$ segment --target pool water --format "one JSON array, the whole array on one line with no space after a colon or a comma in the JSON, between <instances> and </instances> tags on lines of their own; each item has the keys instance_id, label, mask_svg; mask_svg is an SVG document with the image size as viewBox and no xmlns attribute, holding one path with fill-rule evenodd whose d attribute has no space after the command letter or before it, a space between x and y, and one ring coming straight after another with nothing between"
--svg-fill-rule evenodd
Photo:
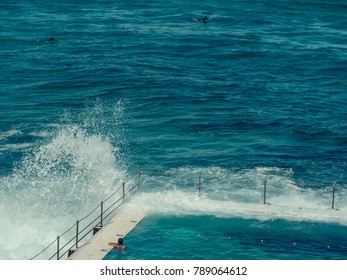
<instances>
[{"instance_id":1,"label":"pool water","mask_svg":"<svg viewBox=\"0 0 347 280\"><path fill-rule=\"evenodd\" d=\"M262 221L254 219L228 218L220 218L213 216L178 216L154 215L146 218L130 233L125 238L125 243L129 248L124 252L112 251L103 259L108 260L120 259L125 260L226 260L230 259L239 260L336 260L347 259L347 238L344 226L315 222L300 222L281 220L272 220Z\"/></svg>"}]
</instances>

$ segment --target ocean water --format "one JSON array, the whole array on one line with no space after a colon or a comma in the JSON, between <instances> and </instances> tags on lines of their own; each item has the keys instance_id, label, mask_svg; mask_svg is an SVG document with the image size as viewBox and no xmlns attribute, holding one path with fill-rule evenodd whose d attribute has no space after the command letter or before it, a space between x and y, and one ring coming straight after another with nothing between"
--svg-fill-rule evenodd
<instances>
[{"instance_id":1,"label":"ocean water","mask_svg":"<svg viewBox=\"0 0 347 280\"><path fill-rule=\"evenodd\" d=\"M142 173L142 192L129 202L142 208L147 217L126 239L129 250L122 256L112 251L108 258L141 259L346 259L347 205L347 39L346 0L326 1L320 0L192 1L115 1L105 0L83 1L1 0L0 5L0 192L0 259L29 259L97 205L124 181ZM267 180L267 204L263 204L263 184ZM336 186L334 205L339 211L332 210L332 188ZM208 23L191 20L209 16ZM217 255L213 246L214 241L220 246ZM172 250L172 246L182 243L186 246ZM197 188L201 173L201 196ZM161 246L162 250L155 252L149 249ZM142 240L152 244L144 249ZM46 41L53 36L56 41Z\"/></svg>"}]
</instances>

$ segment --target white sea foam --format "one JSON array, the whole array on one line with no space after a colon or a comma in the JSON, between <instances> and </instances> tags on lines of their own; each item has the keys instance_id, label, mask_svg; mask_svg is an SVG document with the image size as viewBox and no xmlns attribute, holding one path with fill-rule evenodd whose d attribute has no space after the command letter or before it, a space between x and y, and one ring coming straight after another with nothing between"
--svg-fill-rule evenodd
<instances>
[{"instance_id":1,"label":"white sea foam","mask_svg":"<svg viewBox=\"0 0 347 280\"><path fill-rule=\"evenodd\" d=\"M51 132L47 131L42 131L38 132L34 132L27 134L34 137L42 138L46 138L50 136L51 134Z\"/></svg>"},{"instance_id":2,"label":"white sea foam","mask_svg":"<svg viewBox=\"0 0 347 280\"><path fill-rule=\"evenodd\" d=\"M39 248L46 246L60 234L73 224L78 219L84 216L117 188L127 179L127 174L119 163L116 158L117 147L112 146L108 139L100 135L91 135L84 130L76 126L67 126L61 128L50 140L29 152L14 169L13 175L1 178L2 189L0 193L2 197L0 204L1 214L0 222L4 227L0 234L0 259L28 259L38 252Z\"/></svg>"},{"instance_id":3,"label":"white sea foam","mask_svg":"<svg viewBox=\"0 0 347 280\"><path fill-rule=\"evenodd\" d=\"M0 152L9 151L13 151L24 150L29 148L32 147L32 144L28 143L23 143L19 144L9 144L1 145L0 148Z\"/></svg>"},{"instance_id":4,"label":"white sea foam","mask_svg":"<svg viewBox=\"0 0 347 280\"><path fill-rule=\"evenodd\" d=\"M13 129L14 130L9 130L4 132L0 132L0 141L6 140L8 138L13 136L22 134L23 133L19 130Z\"/></svg>"},{"instance_id":5,"label":"white sea foam","mask_svg":"<svg viewBox=\"0 0 347 280\"><path fill-rule=\"evenodd\" d=\"M345 198L347 194L345 187L340 187L336 193L334 208L340 208L339 212L332 209L332 187L318 189L302 188L297 185L292 178L293 173L291 169L269 168L258 168L246 170L233 171L217 167L207 168L189 168L172 169L160 177L144 179L143 192L133 200L134 205L141 205L148 216L154 214L177 215L213 215L221 217L227 217L252 218L261 220L284 219L292 221L309 221L341 224L347 226L347 202ZM264 181L266 175L267 181L266 203L264 205ZM198 190L200 173L201 175L201 196Z\"/></svg>"},{"instance_id":6,"label":"white sea foam","mask_svg":"<svg viewBox=\"0 0 347 280\"><path fill-rule=\"evenodd\" d=\"M136 207L141 206L145 215L155 215L159 214L170 215L212 215L217 217L230 218L237 218L267 220L284 219L290 221L306 221L330 223L335 223L347 226L347 211L344 209L337 211L317 205L302 206L301 201L296 201L294 196L287 199L293 198L291 205L284 205L275 203L267 204L258 203L238 202L227 200L214 200L205 195L200 197L195 193L187 192L179 190L171 190L173 191L153 192L144 192L139 195L130 202Z\"/></svg>"},{"instance_id":7,"label":"white sea foam","mask_svg":"<svg viewBox=\"0 0 347 280\"><path fill-rule=\"evenodd\" d=\"M0 144L0 154L1 152L12 151L17 151L24 150L32 146L32 143L12 143L8 142L9 138L16 136L22 135L23 134L22 131L14 129L12 130L7 131L3 132L0 132L0 142L3 142L1 143Z\"/></svg>"}]
</instances>

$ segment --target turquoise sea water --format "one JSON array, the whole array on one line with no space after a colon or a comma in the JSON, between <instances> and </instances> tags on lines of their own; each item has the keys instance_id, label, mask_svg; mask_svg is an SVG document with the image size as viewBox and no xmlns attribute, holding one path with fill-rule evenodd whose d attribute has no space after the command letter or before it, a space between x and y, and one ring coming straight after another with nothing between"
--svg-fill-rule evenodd
<instances>
[{"instance_id":1,"label":"turquoise sea water","mask_svg":"<svg viewBox=\"0 0 347 280\"><path fill-rule=\"evenodd\" d=\"M250 219L233 219L219 218L212 216L195 216L173 217L151 216L134 229L125 239L129 247L123 253L113 249L104 259L109 260L115 259L136 260L223 260L227 259L236 260L327 260L346 259L346 240L345 227L336 225L328 225L321 223L301 222L290 222L282 220L262 221ZM335 239L339 239L338 245Z\"/></svg>"},{"instance_id":2,"label":"turquoise sea water","mask_svg":"<svg viewBox=\"0 0 347 280\"><path fill-rule=\"evenodd\" d=\"M134 177L139 170L143 175L143 190L131 203L141 206L148 216L128 238L129 252L119 257L133 259L188 259L199 258L284 259L344 259L347 254L343 234L347 229L347 154L347 81L346 1L301 0L297 1L271 0L243 1L107 1L12 1L2 0L0 4L0 164L0 221L4 229L0 234L0 259L29 259L78 219L90 211L124 181ZM165 249L175 242L185 241L187 251L164 252L159 256L148 250L134 250L140 237L155 242L167 232L169 243L162 244ZM202 240L209 241L218 239L225 249L216 254L202 245ZM268 190L267 199L272 205L262 205L262 185L266 177ZM333 185L336 189L335 205L340 211L331 210ZM202 196L196 195L199 173L202 179ZM287 240L306 247L297 251L288 245ZM191 20L209 16L207 24ZM57 41L46 41L53 36Z\"/></svg>"}]
</instances>

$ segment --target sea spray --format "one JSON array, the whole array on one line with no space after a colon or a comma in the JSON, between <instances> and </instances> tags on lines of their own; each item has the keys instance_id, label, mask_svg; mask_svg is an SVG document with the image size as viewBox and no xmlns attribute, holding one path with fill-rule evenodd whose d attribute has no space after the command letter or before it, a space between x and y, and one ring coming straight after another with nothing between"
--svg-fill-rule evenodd
<instances>
[{"instance_id":1,"label":"sea spray","mask_svg":"<svg viewBox=\"0 0 347 280\"><path fill-rule=\"evenodd\" d=\"M110 194L116 190L128 176L116 159L117 148L113 146L107 138L100 135L91 135L85 130L77 126L63 126L46 142L28 152L14 169L13 174L0 180L3 186L1 193L3 198L0 206L2 211L1 220L6 229L1 235L0 257L6 259L14 259L28 258L38 251L40 247L45 246L79 218L85 215ZM18 247L22 249L13 250Z\"/></svg>"}]
</instances>

